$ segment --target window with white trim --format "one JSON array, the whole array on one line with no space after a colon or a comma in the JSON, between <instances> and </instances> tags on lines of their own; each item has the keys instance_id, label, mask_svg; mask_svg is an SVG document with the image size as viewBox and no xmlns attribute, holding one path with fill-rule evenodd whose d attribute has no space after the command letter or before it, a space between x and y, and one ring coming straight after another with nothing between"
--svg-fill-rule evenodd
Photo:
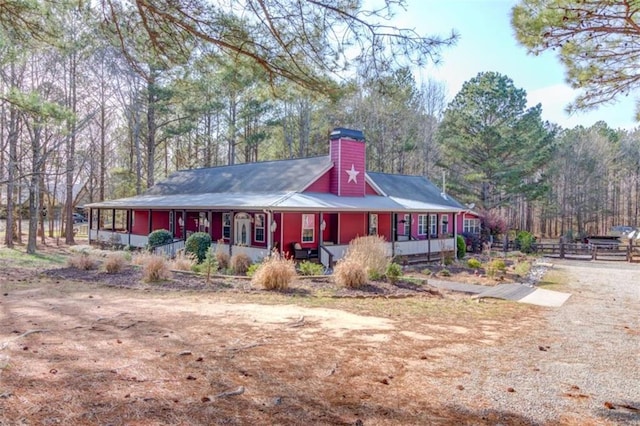
<instances>
[{"instance_id":1,"label":"window with white trim","mask_svg":"<svg viewBox=\"0 0 640 426\"><path fill-rule=\"evenodd\" d=\"M474 218L465 218L463 221L463 232L466 233L479 234L480 232L480 219Z\"/></svg>"},{"instance_id":2,"label":"window with white trim","mask_svg":"<svg viewBox=\"0 0 640 426\"><path fill-rule=\"evenodd\" d=\"M404 217L403 221L404 227L404 231L403 235L408 236L411 234L411 215L409 214L405 214Z\"/></svg>"},{"instance_id":3,"label":"window with white trim","mask_svg":"<svg viewBox=\"0 0 640 426\"><path fill-rule=\"evenodd\" d=\"M231 227L231 213L223 213L222 216L222 232L223 238L228 239L230 239Z\"/></svg>"},{"instance_id":4,"label":"window with white trim","mask_svg":"<svg viewBox=\"0 0 640 426\"><path fill-rule=\"evenodd\" d=\"M448 215L442 215L440 219L441 221L441 234L447 234L448 232Z\"/></svg>"},{"instance_id":5,"label":"window with white trim","mask_svg":"<svg viewBox=\"0 0 640 426\"><path fill-rule=\"evenodd\" d=\"M265 242L265 214L254 214L254 240L257 242Z\"/></svg>"},{"instance_id":6,"label":"window with white trim","mask_svg":"<svg viewBox=\"0 0 640 426\"><path fill-rule=\"evenodd\" d=\"M378 214L374 214L372 212L369 216L369 235L377 235L378 233Z\"/></svg>"},{"instance_id":7,"label":"window with white trim","mask_svg":"<svg viewBox=\"0 0 640 426\"><path fill-rule=\"evenodd\" d=\"M430 215L429 226L429 232L431 236L436 236L437 234L437 216L436 214L432 214Z\"/></svg>"},{"instance_id":8,"label":"window with white trim","mask_svg":"<svg viewBox=\"0 0 640 426\"><path fill-rule=\"evenodd\" d=\"M418 235L426 235L428 228L428 216L425 214L421 214L419 215L418 216Z\"/></svg>"},{"instance_id":9,"label":"window with white trim","mask_svg":"<svg viewBox=\"0 0 640 426\"><path fill-rule=\"evenodd\" d=\"M315 215L311 214L302 214L302 242L315 242Z\"/></svg>"}]
</instances>

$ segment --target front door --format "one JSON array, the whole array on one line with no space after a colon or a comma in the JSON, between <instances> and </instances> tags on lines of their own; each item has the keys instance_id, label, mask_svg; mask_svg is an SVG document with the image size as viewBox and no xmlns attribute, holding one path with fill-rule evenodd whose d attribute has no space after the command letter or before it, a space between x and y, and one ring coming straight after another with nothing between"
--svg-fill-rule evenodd
<instances>
[{"instance_id":1,"label":"front door","mask_svg":"<svg viewBox=\"0 0 640 426\"><path fill-rule=\"evenodd\" d=\"M246 213L238 213L235 217L234 230L235 228L235 244L240 245L249 246L251 243L251 225L250 216Z\"/></svg>"}]
</instances>

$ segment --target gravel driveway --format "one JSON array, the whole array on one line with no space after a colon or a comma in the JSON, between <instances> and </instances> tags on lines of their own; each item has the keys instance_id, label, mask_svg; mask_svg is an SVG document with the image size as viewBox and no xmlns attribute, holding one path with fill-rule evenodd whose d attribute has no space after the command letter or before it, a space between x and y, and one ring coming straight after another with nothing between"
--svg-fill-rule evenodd
<instances>
[{"instance_id":1,"label":"gravel driveway","mask_svg":"<svg viewBox=\"0 0 640 426\"><path fill-rule=\"evenodd\" d=\"M500 422L498 412L510 412L533 424L640 424L640 265L617 262L586 262L566 261L555 263L554 267L569 277L567 285L558 290L572 293L571 298L560 308L545 308L546 325L543 321L537 330L525 330L522 339L516 339L504 345L478 350L475 355L476 362L463 386L464 390L452 396L452 403L462 406L474 406L485 411L489 418L494 414L496 423Z\"/></svg>"}]
</instances>

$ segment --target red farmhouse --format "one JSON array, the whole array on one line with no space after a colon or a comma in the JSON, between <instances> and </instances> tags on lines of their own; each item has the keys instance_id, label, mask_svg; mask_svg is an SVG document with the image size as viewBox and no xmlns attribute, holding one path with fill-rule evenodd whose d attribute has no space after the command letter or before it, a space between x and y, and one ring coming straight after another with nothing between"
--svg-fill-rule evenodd
<instances>
[{"instance_id":1,"label":"red farmhouse","mask_svg":"<svg viewBox=\"0 0 640 426\"><path fill-rule=\"evenodd\" d=\"M165 248L172 251L184 246L184 240L193 232L205 232L210 234L216 245L223 245L231 254L242 250L258 261L274 248L301 257L316 258L327 266L343 256L350 241L358 236L380 235L388 242L389 255L439 257L440 253L455 251L455 235L474 218L460 203L448 196L424 177L366 172L364 136L360 131L338 128L331 133L329 155L309 158L242 164L210 168L178 171L139 196L90 204L90 241L107 241L135 247L146 247L148 233L158 229L168 229L174 236L176 242Z\"/></svg>"}]
</instances>

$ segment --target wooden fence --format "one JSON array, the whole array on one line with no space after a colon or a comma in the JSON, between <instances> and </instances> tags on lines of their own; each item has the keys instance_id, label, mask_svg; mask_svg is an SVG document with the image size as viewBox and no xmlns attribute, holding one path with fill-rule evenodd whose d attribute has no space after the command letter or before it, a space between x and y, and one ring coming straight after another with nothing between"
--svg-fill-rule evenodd
<instances>
[{"instance_id":1,"label":"wooden fence","mask_svg":"<svg viewBox=\"0 0 640 426\"><path fill-rule=\"evenodd\" d=\"M640 245L636 244L632 241L626 244L621 243L609 244L569 243L560 241L556 243L535 243L533 247L535 253L539 253L549 257L565 259L594 260L602 260L640 262ZM493 249L506 251L517 250L516 245L512 242L505 243L501 242L497 242L492 245Z\"/></svg>"}]
</instances>

